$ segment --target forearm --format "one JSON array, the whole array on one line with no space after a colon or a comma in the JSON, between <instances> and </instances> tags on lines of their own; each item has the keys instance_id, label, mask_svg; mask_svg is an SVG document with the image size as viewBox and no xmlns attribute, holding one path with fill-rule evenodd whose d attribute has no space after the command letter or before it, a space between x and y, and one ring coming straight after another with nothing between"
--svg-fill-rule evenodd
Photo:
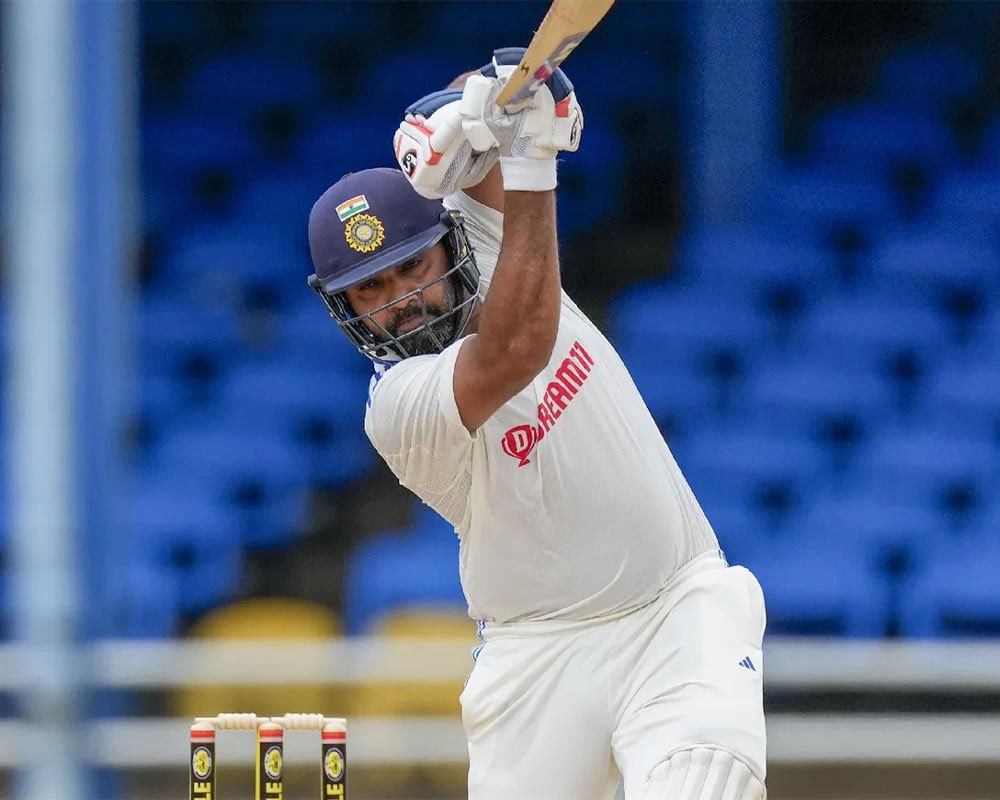
<instances>
[{"instance_id":1,"label":"forearm","mask_svg":"<svg viewBox=\"0 0 1000 800\"><path fill-rule=\"evenodd\" d=\"M503 213L504 209L504 192L502 176L499 164L496 164L487 174L482 181L473 186L464 189L465 194L480 203Z\"/></svg>"},{"instance_id":2,"label":"forearm","mask_svg":"<svg viewBox=\"0 0 1000 800\"><path fill-rule=\"evenodd\" d=\"M556 232L555 192L505 192L503 240L496 269L481 314L478 332L479 346L488 362L494 364L533 365L536 374L549 360L558 328L561 295Z\"/></svg>"}]
</instances>

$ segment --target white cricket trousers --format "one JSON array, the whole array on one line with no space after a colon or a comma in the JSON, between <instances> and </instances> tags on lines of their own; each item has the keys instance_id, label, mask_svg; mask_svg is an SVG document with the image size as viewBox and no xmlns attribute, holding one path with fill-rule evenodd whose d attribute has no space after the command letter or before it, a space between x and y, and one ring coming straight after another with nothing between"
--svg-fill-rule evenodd
<instances>
[{"instance_id":1,"label":"white cricket trousers","mask_svg":"<svg viewBox=\"0 0 1000 800\"><path fill-rule=\"evenodd\" d=\"M485 642L461 698L463 722L469 746L469 800L611 800L622 777L626 800L639 797L651 771L675 750L698 744L723 748L744 761L763 783L765 777L766 741L762 691L762 640L766 622L763 594L757 579L745 567L729 567L716 551L701 555L682 567L652 603L618 617L587 621L486 624L483 636Z\"/></svg>"}]
</instances>

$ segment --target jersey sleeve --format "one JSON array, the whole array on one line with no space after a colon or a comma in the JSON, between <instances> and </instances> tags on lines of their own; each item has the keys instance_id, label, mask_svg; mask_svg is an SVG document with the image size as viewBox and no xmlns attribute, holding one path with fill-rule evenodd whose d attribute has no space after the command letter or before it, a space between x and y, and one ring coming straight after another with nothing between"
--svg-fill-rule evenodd
<instances>
[{"instance_id":1,"label":"jersey sleeve","mask_svg":"<svg viewBox=\"0 0 1000 800\"><path fill-rule=\"evenodd\" d=\"M471 471L472 446L477 437L469 433L462 422L454 396L453 380L455 364L464 339L451 345L438 355L413 357L405 360L372 379L365 422L366 432L375 448L402 484L450 521L457 525L464 510Z\"/></svg>"},{"instance_id":2,"label":"jersey sleeve","mask_svg":"<svg viewBox=\"0 0 1000 800\"><path fill-rule=\"evenodd\" d=\"M447 196L444 200L445 207L461 212L465 221L465 229L474 253L483 283L487 285L491 282L497 263L502 239L503 214L471 198L462 192Z\"/></svg>"}]
</instances>

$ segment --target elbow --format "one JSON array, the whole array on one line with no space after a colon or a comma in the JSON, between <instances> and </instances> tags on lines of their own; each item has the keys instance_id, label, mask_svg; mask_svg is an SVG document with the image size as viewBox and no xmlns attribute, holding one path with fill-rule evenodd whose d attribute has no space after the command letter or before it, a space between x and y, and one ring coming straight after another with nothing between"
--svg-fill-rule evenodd
<instances>
[{"instance_id":1,"label":"elbow","mask_svg":"<svg viewBox=\"0 0 1000 800\"><path fill-rule=\"evenodd\" d=\"M553 326L552 331L535 331L530 335L523 335L511 341L508 345L506 359L506 363L510 364L526 385L546 367L551 359L556 340L557 328Z\"/></svg>"}]
</instances>

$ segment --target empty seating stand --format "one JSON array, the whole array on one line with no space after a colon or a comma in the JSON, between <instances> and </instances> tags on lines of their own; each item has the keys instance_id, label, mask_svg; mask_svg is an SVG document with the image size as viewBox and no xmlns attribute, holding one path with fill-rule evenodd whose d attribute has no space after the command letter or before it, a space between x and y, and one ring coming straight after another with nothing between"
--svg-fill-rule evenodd
<instances>
[{"instance_id":1,"label":"empty seating stand","mask_svg":"<svg viewBox=\"0 0 1000 800\"><path fill-rule=\"evenodd\" d=\"M773 632L860 636L1000 633L996 594L1000 437L1000 119L988 120L975 139L958 141L948 111L986 86L985 64L953 45L928 40L906 46L881 63L866 94L819 113L801 157L775 165L753 191L738 225L689 223L675 251L651 254L663 277L627 288L609 305L606 328L733 561L751 566L762 580ZM340 503L379 467L362 429L369 369L304 284L310 270L305 227L312 200L348 170L394 163L390 136L407 103L489 57L455 43L449 5L436 9L439 19L416 19L397 4L368 4L364 13L337 14L310 3L253 3L234 16L201 4L141 7L151 62L186 53L143 98L142 163L149 251L138 325L139 401L147 436L137 463L117 624L124 635L170 635L191 616L224 606L239 596L246 554L294 549L309 524L309 493L322 486ZM626 177L660 159L663 143L644 140L641 154L626 148L627 124L654 104L677 105L671 48L662 48L650 70L617 76L607 46L596 40L591 55L569 66L589 114L584 147L560 165L560 233L563 240L593 230L630 231ZM419 617L440 632L464 617L455 533L430 510L419 506L406 528L361 538L347 558L344 630L396 635ZM503 3L483 3L478 20L508 42L520 34ZM412 50L413 32L448 37L463 64ZM680 38L679 16L663 14L643 23L650 42ZM378 32L399 42L397 58L376 60L363 44ZM607 37L643 10L636 6L608 17ZM260 57L257 44L272 41L271 56Z\"/></svg>"}]
</instances>

